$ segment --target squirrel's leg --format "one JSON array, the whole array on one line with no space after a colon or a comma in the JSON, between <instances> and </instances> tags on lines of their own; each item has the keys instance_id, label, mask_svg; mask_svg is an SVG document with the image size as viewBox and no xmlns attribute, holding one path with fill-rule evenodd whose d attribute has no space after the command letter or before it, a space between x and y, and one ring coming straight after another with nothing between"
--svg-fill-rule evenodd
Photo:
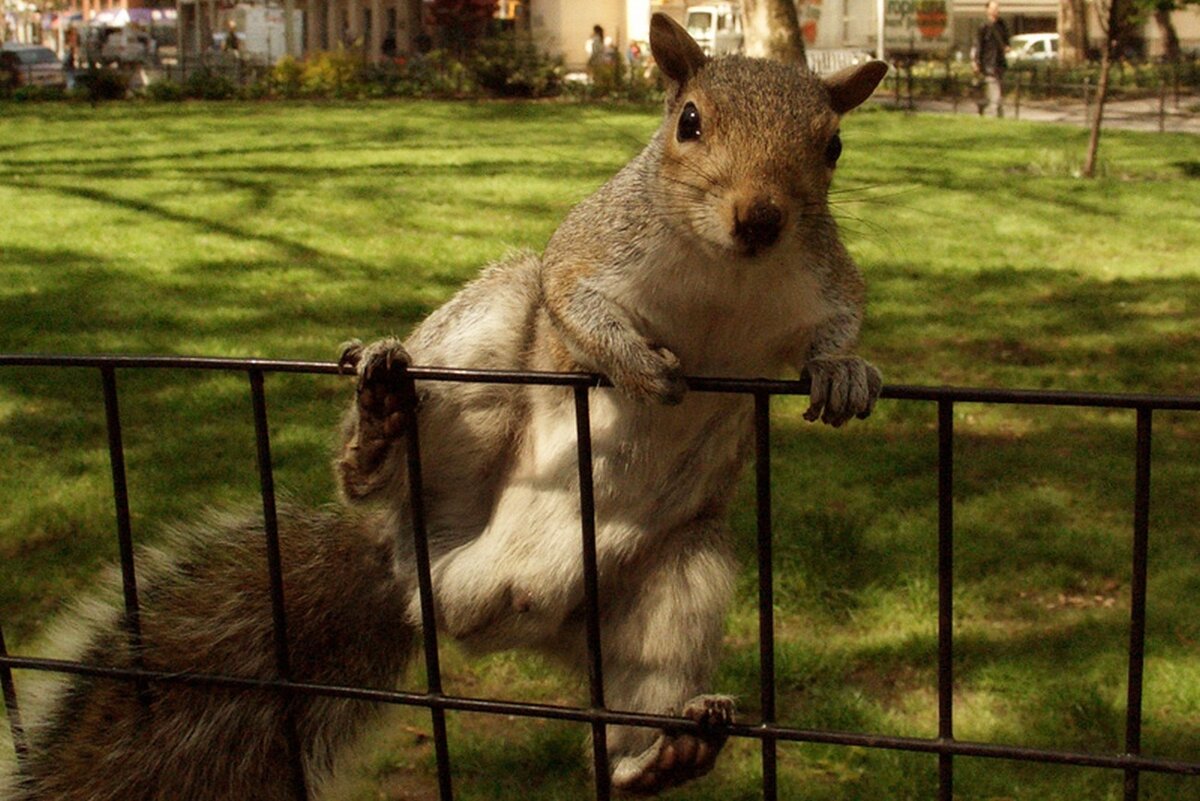
<instances>
[{"instance_id":1,"label":"squirrel's leg","mask_svg":"<svg viewBox=\"0 0 1200 801\"><path fill-rule=\"evenodd\" d=\"M637 587L625 587L616 599L603 599L606 620L603 629L606 704L610 709L683 716L701 723L701 731L662 731L641 727L616 726L608 728L607 739L614 787L627 792L654 793L708 773L726 739L722 726L733 721L734 703L731 697L705 694L718 657L724 616L732 591L735 566L727 547L724 525L707 520L674 532L654 555L654 560L638 577Z\"/></svg>"},{"instance_id":2,"label":"squirrel's leg","mask_svg":"<svg viewBox=\"0 0 1200 801\"><path fill-rule=\"evenodd\" d=\"M342 369L357 375L356 398L344 417L342 424L342 446L335 463L335 471L343 498L350 502L364 500L393 485L402 473L405 459L402 443L407 420L401 405L401 384L404 372L412 361L399 338L386 338L365 346L357 340L346 343L338 362Z\"/></svg>"},{"instance_id":3,"label":"squirrel's leg","mask_svg":"<svg viewBox=\"0 0 1200 801\"><path fill-rule=\"evenodd\" d=\"M620 391L638 400L676 404L681 401L686 390L681 364L675 354L662 343L652 342L640 333L628 313L598 290L588 286L586 280L575 280L570 271L556 271L544 276L545 305L555 330L575 358L582 359L585 367L603 372ZM559 277L565 273L570 280Z\"/></svg>"}]
</instances>

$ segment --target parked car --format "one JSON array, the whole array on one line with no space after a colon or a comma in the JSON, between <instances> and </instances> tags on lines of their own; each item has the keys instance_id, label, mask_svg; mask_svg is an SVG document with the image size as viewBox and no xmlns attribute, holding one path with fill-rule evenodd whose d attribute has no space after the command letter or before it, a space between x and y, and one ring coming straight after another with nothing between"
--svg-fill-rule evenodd
<instances>
[{"instance_id":1,"label":"parked car","mask_svg":"<svg viewBox=\"0 0 1200 801\"><path fill-rule=\"evenodd\" d=\"M28 86L66 86L66 77L62 63L57 55L49 48L42 46L7 42L0 46L0 51L8 55L7 61L12 64L15 56L15 64L18 84Z\"/></svg>"},{"instance_id":2,"label":"parked car","mask_svg":"<svg viewBox=\"0 0 1200 801\"><path fill-rule=\"evenodd\" d=\"M744 38L740 11L733 4L724 3L714 5L692 6L687 10L686 28L706 55L713 56L741 52Z\"/></svg>"},{"instance_id":3,"label":"parked car","mask_svg":"<svg viewBox=\"0 0 1200 801\"><path fill-rule=\"evenodd\" d=\"M1059 56L1059 34L1055 33L1014 34L1010 39L1007 57L1009 61L1018 62L1032 62L1055 61Z\"/></svg>"}]
</instances>

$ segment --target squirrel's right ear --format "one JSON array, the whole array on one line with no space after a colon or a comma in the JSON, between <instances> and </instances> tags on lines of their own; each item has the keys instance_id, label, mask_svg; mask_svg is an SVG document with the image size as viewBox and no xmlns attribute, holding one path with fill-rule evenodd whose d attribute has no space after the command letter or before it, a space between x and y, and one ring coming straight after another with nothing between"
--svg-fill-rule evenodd
<instances>
[{"instance_id":1,"label":"squirrel's right ear","mask_svg":"<svg viewBox=\"0 0 1200 801\"><path fill-rule=\"evenodd\" d=\"M661 72L678 86L682 87L708 59L698 45L681 25L665 14L659 12L652 15L650 29L650 43L652 54Z\"/></svg>"},{"instance_id":2,"label":"squirrel's right ear","mask_svg":"<svg viewBox=\"0 0 1200 801\"><path fill-rule=\"evenodd\" d=\"M856 107L869 98L888 71L887 63L873 59L861 65L848 67L824 79L830 98L832 109L836 114L841 115Z\"/></svg>"}]
</instances>

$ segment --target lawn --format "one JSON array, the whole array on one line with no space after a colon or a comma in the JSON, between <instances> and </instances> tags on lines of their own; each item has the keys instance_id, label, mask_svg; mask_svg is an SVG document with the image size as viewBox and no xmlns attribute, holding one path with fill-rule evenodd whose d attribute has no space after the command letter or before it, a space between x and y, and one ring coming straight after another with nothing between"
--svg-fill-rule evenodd
<instances>
[{"instance_id":1,"label":"lawn","mask_svg":"<svg viewBox=\"0 0 1200 801\"><path fill-rule=\"evenodd\" d=\"M405 332L487 262L514 248L540 248L566 211L634 154L657 122L654 109L504 103L0 106L0 352L152 353L332 359L341 340ZM1087 134L1065 127L867 111L848 117L833 206L871 288L862 352L894 383L1196 394L1200 385L1200 165L1196 137L1105 133L1103 179L1073 179ZM1133 475L1133 413L964 404L956 408L956 735L963 739L1111 752L1122 749ZM835 433L805 424L800 400L774 402L779 711L790 726L936 736L936 414L931 404L887 401L870 420ZM95 371L0 368L0 615L10 650L41 654L40 631L117 555L100 383ZM256 503L253 427L245 378L208 373L119 373L135 538L152 542L162 522L193 516L204 505ZM1144 749L1157 756L1196 759L1200 749L1200 525L1194 512L1200 480L1200 420L1196 414L1155 415ZM582 727L454 713L449 718L456 791L462 799L588 797ZM925 801L934 795L937 761L929 756L789 744L780 751L781 798L809 801ZM328 465L336 419L351 390L344 378L270 376L267 382L278 484L297 499L318 504L334 496ZM435 798L427 712L398 710L336 793L344 801ZM1119 772L956 759L956 796L965 800L1058 801L1120 798ZM447 649L447 692L586 704L586 688L533 660L506 654L472 662ZM758 714L753 514L748 493L733 517L745 571L716 688L737 695L747 720ZM756 743L734 742L712 776L671 796L680 799L758 798ZM1146 775L1143 799L1200 799L1200 780Z\"/></svg>"}]
</instances>

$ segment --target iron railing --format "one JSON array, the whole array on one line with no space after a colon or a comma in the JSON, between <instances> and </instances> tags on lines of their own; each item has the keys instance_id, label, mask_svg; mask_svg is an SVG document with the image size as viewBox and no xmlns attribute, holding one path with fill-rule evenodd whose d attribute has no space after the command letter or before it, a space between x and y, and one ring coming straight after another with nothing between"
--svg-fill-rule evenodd
<instances>
[{"instance_id":1,"label":"iron railing","mask_svg":"<svg viewBox=\"0 0 1200 801\"><path fill-rule=\"evenodd\" d=\"M759 608L761 713L759 721L730 724L728 735L761 740L763 799L777 799L776 747L779 742L804 742L938 755L938 800L952 801L955 756L1123 770L1125 801L1140 799L1139 779L1143 771L1200 777L1200 761L1159 758L1142 753L1141 738L1149 521L1152 414L1158 410L1200 411L1200 396L1170 396L888 385L881 394L884 399L931 402L937 405L938 459L938 587L937 666L938 736L931 738L787 727L776 722L776 702L770 453L770 397L808 393L805 382L706 378L688 378L689 391L748 394L754 399ZM700 723L680 718L607 709L604 701L596 563L589 392L606 381L591 374L490 371L413 367L408 370L403 393L408 410L408 464L426 667L426 692L391 691L295 681L291 679L264 380L265 373L337 374L333 363L216 358L0 355L0 367L85 367L99 370L103 387L128 631L136 654L140 640L139 611L116 380L118 370L173 369L244 372L248 377L255 424L273 614L278 679L269 680L221 675L177 674L143 668L120 669L69 661L8 655L0 627L0 678L17 760L28 753L12 671L47 671L133 681L143 696L150 681L249 689L295 695L314 695L429 708L431 712L441 801L454 798L444 712L452 710L582 722L592 726L595 796L602 801L610 798L605 731L608 725L631 725L699 732ZM960 402L1128 409L1136 412L1136 439L1130 628L1124 750L1119 753L1092 753L967 741L954 738L953 521L954 406ZM450 695L443 692L421 489L422 477L414 385L418 381L553 385L573 388L576 414L590 704L587 708ZM287 720L296 799L309 798L293 720Z\"/></svg>"}]
</instances>

